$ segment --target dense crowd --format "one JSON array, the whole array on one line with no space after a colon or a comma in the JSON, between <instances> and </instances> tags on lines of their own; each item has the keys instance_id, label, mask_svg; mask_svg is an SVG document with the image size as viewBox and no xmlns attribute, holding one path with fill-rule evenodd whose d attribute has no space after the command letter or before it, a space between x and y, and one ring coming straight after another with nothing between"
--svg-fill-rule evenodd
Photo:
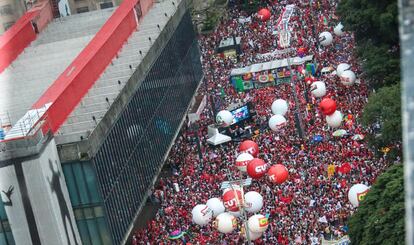
<instances>
[{"instance_id":1,"label":"dense crowd","mask_svg":"<svg viewBox=\"0 0 414 245\"><path fill-rule=\"evenodd\" d=\"M245 191L255 190L261 193L265 202L261 214L269 214L270 225L262 237L254 242L258 244L320 244L321 239L337 239L347 234L347 219L356 209L348 202L347 193L352 184L363 183L370 186L376 178L389 164L384 153L379 157L374 156L374 149L370 149L364 141L353 140L353 135L370 133L371 128L363 128L360 123L361 113L369 93L366 83L361 77L360 65L354 54L354 39L352 33L345 33L342 37L334 36L333 44L328 47L318 45L317 34L326 31L333 33L333 28L339 21L335 15L337 1L331 0L310 1L291 0L267 2L273 16L266 22L259 21L256 14L249 15L236 8L229 9L214 33L199 37L206 82L199 89L198 94L207 94L209 102L200 117L198 133L201 144L202 162L199 158L197 144L192 130L183 128L172 149L167 161L173 171L173 177L162 178L154 189L152 199L162 205L155 217L145 229L138 230L134 235L133 244L183 244L182 240L168 240L169 233L178 229L188 232L185 237L187 244L242 244L244 239L239 230L227 235L221 234L210 225L201 227L192 223L191 210L196 204L205 204L210 197L221 197L220 183L224 181L242 176L235 166L239 143L235 141L215 147L207 144L207 126L214 123L213 112L227 108L230 104L251 102L257 115L246 126L253 127L253 139L260 147L260 157L270 165L281 163L289 169L289 180L279 186L266 179L254 180L251 186L246 187ZM273 34L278 20L286 4L295 4L295 10L289 24L292 48L304 47L318 65L314 76L327 84L328 96L337 102L339 111L348 116L348 122L341 127L348 131L349 137L332 137L333 129L328 127L325 118L318 109L319 99L312 96L309 91L309 84L305 83L302 76L295 75L295 87L298 97L300 114L305 134L303 139L298 137L294 116L295 102L292 95L292 86L288 83L238 93L228 81L231 69L288 56L292 53L270 58L264 58L257 55L271 52L278 48L277 41L278 36ZM268 128L272 102L279 98L289 101L289 111L286 116L288 124L276 134ZM354 86L346 87L339 82L338 76L320 73L322 67L335 67L342 62L348 63L359 78ZM236 59L217 54L215 50L222 38L234 36L242 37L242 53ZM328 176L327 167L333 164L338 168L346 164L351 167L350 172L335 171L332 176ZM243 127L232 128L228 132L234 139L245 133ZM317 143L312 141L313 135L321 135L323 140ZM252 17L250 22L240 23L239 18Z\"/></svg>"}]
</instances>

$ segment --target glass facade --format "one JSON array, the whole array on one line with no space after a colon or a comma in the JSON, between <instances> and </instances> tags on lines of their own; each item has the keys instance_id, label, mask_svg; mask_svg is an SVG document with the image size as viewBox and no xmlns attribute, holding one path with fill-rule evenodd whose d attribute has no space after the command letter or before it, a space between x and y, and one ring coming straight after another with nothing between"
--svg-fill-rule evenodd
<instances>
[{"instance_id":1,"label":"glass facade","mask_svg":"<svg viewBox=\"0 0 414 245\"><path fill-rule=\"evenodd\" d=\"M190 15L186 13L164 49L147 74L142 84L137 90L111 129L101 147L93 159L96 170L104 204L114 244L119 244L125 235L140 205L144 201L144 197L159 169L176 132L189 104L202 77L202 71L198 46Z\"/></svg>"},{"instance_id":2,"label":"glass facade","mask_svg":"<svg viewBox=\"0 0 414 245\"><path fill-rule=\"evenodd\" d=\"M67 163L63 165L63 170L76 221L83 245L109 245L113 243L108 229L104 211L102 199L98 189L95 171L91 162L76 162L72 163Z\"/></svg>"},{"instance_id":3,"label":"glass facade","mask_svg":"<svg viewBox=\"0 0 414 245\"><path fill-rule=\"evenodd\" d=\"M6 213L4 206L5 205L1 199L0 197L0 245L13 245L15 244L11 229Z\"/></svg>"}]
</instances>

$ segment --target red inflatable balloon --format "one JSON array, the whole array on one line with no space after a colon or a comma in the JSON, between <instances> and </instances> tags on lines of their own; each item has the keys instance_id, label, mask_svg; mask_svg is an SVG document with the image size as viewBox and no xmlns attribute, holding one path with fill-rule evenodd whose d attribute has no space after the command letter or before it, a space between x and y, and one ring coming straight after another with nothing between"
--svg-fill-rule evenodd
<instances>
[{"instance_id":1,"label":"red inflatable balloon","mask_svg":"<svg viewBox=\"0 0 414 245\"><path fill-rule=\"evenodd\" d=\"M248 140L241 142L239 149L240 153L248 153L252 155L253 157L257 157L257 156L259 152L259 148L257 144L257 143L253 142L255 141Z\"/></svg>"},{"instance_id":2,"label":"red inflatable balloon","mask_svg":"<svg viewBox=\"0 0 414 245\"><path fill-rule=\"evenodd\" d=\"M287 180L288 178L289 173L287 169L284 165L280 164L276 164L276 165L270 167L270 168L267 174L272 182L277 184L281 184Z\"/></svg>"},{"instance_id":3,"label":"red inflatable balloon","mask_svg":"<svg viewBox=\"0 0 414 245\"><path fill-rule=\"evenodd\" d=\"M225 207L228 211L235 212L239 211L239 205L238 205L242 200L242 195L240 190L236 190L228 189L223 195L223 203ZM237 193L237 197L236 199L236 195Z\"/></svg>"},{"instance_id":4,"label":"red inflatable balloon","mask_svg":"<svg viewBox=\"0 0 414 245\"><path fill-rule=\"evenodd\" d=\"M263 160L256 158L255 158L248 163L247 167L247 171L248 175L254 179L257 179L262 177L266 174L268 167L267 169L267 165Z\"/></svg>"},{"instance_id":5,"label":"red inflatable balloon","mask_svg":"<svg viewBox=\"0 0 414 245\"><path fill-rule=\"evenodd\" d=\"M258 17L262 20L260 21L265 21L269 20L271 16L271 12L268 9L264 8L262 9L260 9L258 13Z\"/></svg>"},{"instance_id":6,"label":"red inflatable balloon","mask_svg":"<svg viewBox=\"0 0 414 245\"><path fill-rule=\"evenodd\" d=\"M327 98L325 98L320 102L319 107L320 109L324 115L331 115L336 111L337 105L336 107L336 103L333 99Z\"/></svg>"}]
</instances>

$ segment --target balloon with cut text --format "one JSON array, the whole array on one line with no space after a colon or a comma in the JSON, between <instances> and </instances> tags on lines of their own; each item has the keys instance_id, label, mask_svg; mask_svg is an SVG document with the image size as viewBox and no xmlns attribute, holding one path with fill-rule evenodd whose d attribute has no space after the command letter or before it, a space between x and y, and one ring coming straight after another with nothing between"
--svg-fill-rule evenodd
<instances>
[{"instance_id":1,"label":"balloon with cut text","mask_svg":"<svg viewBox=\"0 0 414 245\"><path fill-rule=\"evenodd\" d=\"M250 161L254 159L254 158L251 154L247 153L242 153L237 157L236 162L236 166L240 171L245 172L247 171L247 165Z\"/></svg>"},{"instance_id":2,"label":"balloon with cut text","mask_svg":"<svg viewBox=\"0 0 414 245\"><path fill-rule=\"evenodd\" d=\"M321 45L326 47L327 46L331 45L333 40L333 37L331 33L329 32L323 32L319 34L319 41Z\"/></svg>"},{"instance_id":3,"label":"balloon with cut text","mask_svg":"<svg viewBox=\"0 0 414 245\"><path fill-rule=\"evenodd\" d=\"M225 234L233 232L237 227L237 218L232 215L228 213L220 213L216 218L213 224L214 227L220 232Z\"/></svg>"},{"instance_id":4,"label":"balloon with cut text","mask_svg":"<svg viewBox=\"0 0 414 245\"><path fill-rule=\"evenodd\" d=\"M331 115L336 111L337 105L336 107L336 103L333 99L329 98L325 98L320 102L319 107L320 109L324 115Z\"/></svg>"},{"instance_id":5,"label":"balloon with cut text","mask_svg":"<svg viewBox=\"0 0 414 245\"><path fill-rule=\"evenodd\" d=\"M265 21L269 20L271 16L271 12L266 8L263 8L259 10L258 13L258 17L259 17L261 21Z\"/></svg>"},{"instance_id":6,"label":"balloon with cut text","mask_svg":"<svg viewBox=\"0 0 414 245\"><path fill-rule=\"evenodd\" d=\"M241 190L235 189L227 189L223 195L223 202L226 209L227 210L232 212L236 212L239 211L239 207L242 201L242 194Z\"/></svg>"},{"instance_id":7,"label":"balloon with cut text","mask_svg":"<svg viewBox=\"0 0 414 245\"><path fill-rule=\"evenodd\" d=\"M365 197L369 190L369 187L363 184L356 184L351 187L348 193L348 198L351 203L354 207L358 207L361 201L365 199Z\"/></svg>"},{"instance_id":8,"label":"balloon with cut text","mask_svg":"<svg viewBox=\"0 0 414 245\"><path fill-rule=\"evenodd\" d=\"M213 213L213 217L217 217L217 216L225 211L225 208L223 202L218 198L211 198L207 201L206 205L211 209Z\"/></svg>"},{"instance_id":9,"label":"balloon with cut text","mask_svg":"<svg viewBox=\"0 0 414 245\"><path fill-rule=\"evenodd\" d=\"M216 116L216 121L220 126L227 127L231 125L233 121L233 116L231 112L227 110L221 110Z\"/></svg>"},{"instance_id":10,"label":"balloon with cut text","mask_svg":"<svg viewBox=\"0 0 414 245\"><path fill-rule=\"evenodd\" d=\"M342 113L339 111L335 111L333 114L326 116L326 120L328 125L333 128L337 128L341 126L342 122Z\"/></svg>"},{"instance_id":11,"label":"balloon with cut text","mask_svg":"<svg viewBox=\"0 0 414 245\"><path fill-rule=\"evenodd\" d=\"M239 147L239 152L244 153L248 153L252 155L253 157L257 157L259 153L259 148L258 144L251 140L246 140L242 142Z\"/></svg>"},{"instance_id":12,"label":"balloon with cut text","mask_svg":"<svg viewBox=\"0 0 414 245\"><path fill-rule=\"evenodd\" d=\"M287 169L284 165L280 164L276 164L276 165L271 166L268 171L267 174L269 177L269 178L273 183L280 184L284 183L288 178L289 177L289 173Z\"/></svg>"},{"instance_id":13,"label":"balloon with cut text","mask_svg":"<svg viewBox=\"0 0 414 245\"><path fill-rule=\"evenodd\" d=\"M203 226L207 224L211 221L213 214L212 210L206 205L202 204L198 204L200 205L196 205L192 210L192 222L198 225Z\"/></svg>"},{"instance_id":14,"label":"balloon with cut text","mask_svg":"<svg viewBox=\"0 0 414 245\"><path fill-rule=\"evenodd\" d=\"M258 158L255 158L249 162L247 166L247 171L248 175L254 179L258 179L264 176L268 170L267 165L263 160Z\"/></svg>"},{"instance_id":15,"label":"balloon with cut text","mask_svg":"<svg viewBox=\"0 0 414 245\"><path fill-rule=\"evenodd\" d=\"M326 86L324 82L320 81L317 81L311 84L311 88L310 90L313 96L317 98L318 98L322 97L326 95Z\"/></svg>"},{"instance_id":16,"label":"balloon with cut text","mask_svg":"<svg viewBox=\"0 0 414 245\"><path fill-rule=\"evenodd\" d=\"M244 196L245 196L245 208L247 212L251 213L255 213L259 211L260 211L263 206L263 196L259 193L255 191L249 191L251 192L247 192Z\"/></svg>"}]
</instances>

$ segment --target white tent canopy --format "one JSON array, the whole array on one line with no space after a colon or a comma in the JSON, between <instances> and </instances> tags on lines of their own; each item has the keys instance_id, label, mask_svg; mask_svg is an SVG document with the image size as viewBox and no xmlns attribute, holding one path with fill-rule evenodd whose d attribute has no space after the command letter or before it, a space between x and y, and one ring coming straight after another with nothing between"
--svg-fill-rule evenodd
<instances>
[{"instance_id":1,"label":"white tent canopy","mask_svg":"<svg viewBox=\"0 0 414 245\"><path fill-rule=\"evenodd\" d=\"M253 64L253 65L240 68L236 68L232 70L230 74L231 76L242 75L248 73L254 73L263 71L268 70L276 69L282 67L287 67L288 65L288 60L286 59L275 59L277 60L269 61L269 62ZM305 63L305 62L312 61L313 57L313 55L309 55L302 58L300 57L289 58L291 63L291 65L301 65Z\"/></svg>"},{"instance_id":2,"label":"white tent canopy","mask_svg":"<svg viewBox=\"0 0 414 245\"><path fill-rule=\"evenodd\" d=\"M228 142L232 140L229 136L219 133L218 129L213 125L209 125L208 128L208 135L209 139L207 141L209 144L216 145L222 144Z\"/></svg>"}]
</instances>

